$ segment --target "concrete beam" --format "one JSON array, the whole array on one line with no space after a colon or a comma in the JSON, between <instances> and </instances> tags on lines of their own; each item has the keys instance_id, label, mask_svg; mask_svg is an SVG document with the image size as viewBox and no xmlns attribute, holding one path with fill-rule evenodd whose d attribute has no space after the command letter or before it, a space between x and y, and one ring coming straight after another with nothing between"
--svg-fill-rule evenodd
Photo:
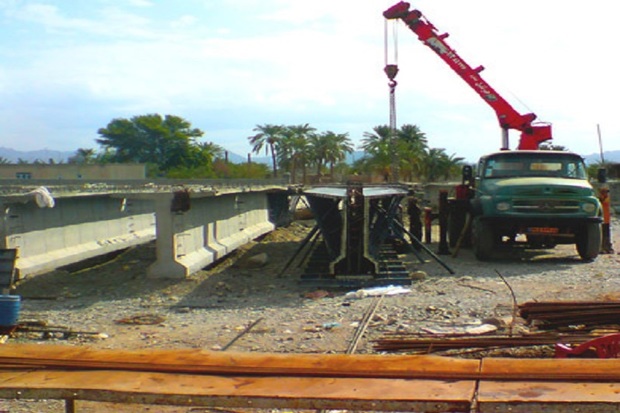
<instances>
[{"instance_id":1,"label":"concrete beam","mask_svg":"<svg viewBox=\"0 0 620 413\"><path fill-rule=\"evenodd\" d=\"M62 266L153 240L155 236L155 217L152 201L115 197L108 195L92 195L61 198L54 199L55 205L51 208L38 206L34 200L27 198L2 198L3 209L2 213L3 217L0 228L0 248L15 248L19 251L16 266L16 275L17 279L50 271Z\"/></svg>"},{"instance_id":2,"label":"concrete beam","mask_svg":"<svg viewBox=\"0 0 620 413\"><path fill-rule=\"evenodd\" d=\"M147 269L148 277L182 279L223 257L248 242L275 229L269 218L269 206L275 195L286 198L286 190L281 187L267 186L257 189L248 185L217 188L202 185L192 189L189 208L185 210L172 206L175 196L184 191L172 192L173 186L153 187L148 191L143 183L141 192L115 192L104 186L101 193L55 193L54 199L44 187L28 193L14 191L0 197L3 217L0 223L0 248L17 248L16 279L51 271L59 267L157 239L156 261Z\"/></svg>"},{"instance_id":3,"label":"concrete beam","mask_svg":"<svg viewBox=\"0 0 620 413\"><path fill-rule=\"evenodd\" d=\"M239 192L220 195L206 194L191 194L189 209L185 211L171 211L174 194L160 194L156 195L157 235L157 261L148 268L147 274L151 278L163 278L182 279L223 257L250 241L273 230L275 226L269 220L267 192Z\"/></svg>"}]
</instances>

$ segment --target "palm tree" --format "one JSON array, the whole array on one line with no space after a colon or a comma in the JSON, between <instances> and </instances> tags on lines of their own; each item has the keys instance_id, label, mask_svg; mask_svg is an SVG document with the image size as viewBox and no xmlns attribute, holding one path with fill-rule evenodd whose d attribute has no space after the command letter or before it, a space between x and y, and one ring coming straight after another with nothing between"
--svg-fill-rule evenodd
<instances>
[{"instance_id":1,"label":"palm tree","mask_svg":"<svg viewBox=\"0 0 620 413\"><path fill-rule=\"evenodd\" d=\"M454 153L444 158L442 165L443 169L443 176L445 180L448 180L450 177L459 176L461 175L464 162L465 158L461 157L457 157Z\"/></svg>"},{"instance_id":2,"label":"palm tree","mask_svg":"<svg viewBox=\"0 0 620 413\"><path fill-rule=\"evenodd\" d=\"M381 174L386 182L389 180L391 174L393 146L392 141L393 131L389 126L385 125L373 127L374 133L366 132L363 134L364 138L362 140L362 149L370 155L371 155L369 160L371 168L374 171Z\"/></svg>"},{"instance_id":3,"label":"palm tree","mask_svg":"<svg viewBox=\"0 0 620 413\"><path fill-rule=\"evenodd\" d=\"M210 163L216 158L220 158L225 151L223 147L219 145L212 142L203 142L196 145L197 154L201 159Z\"/></svg>"},{"instance_id":4,"label":"palm tree","mask_svg":"<svg viewBox=\"0 0 620 413\"><path fill-rule=\"evenodd\" d=\"M310 141L316 130L307 123L286 127L285 136L283 140L283 155L287 158L282 161L290 164L291 175L294 183L297 169L300 165L302 169L302 182L306 183L306 175L308 162L311 157L311 148Z\"/></svg>"},{"instance_id":5,"label":"palm tree","mask_svg":"<svg viewBox=\"0 0 620 413\"><path fill-rule=\"evenodd\" d=\"M341 134L337 134L331 131L327 131L319 134L314 134L310 139L310 145L312 149L312 159L315 163L317 170L317 175L321 174L323 167L328 164L330 165L330 174L333 175L333 169L336 163L344 160L347 153L353 152L353 147L347 133Z\"/></svg>"},{"instance_id":6,"label":"palm tree","mask_svg":"<svg viewBox=\"0 0 620 413\"><path fill-rule=\"evenodd\" d=\"M333 180L334 168L337 163L345 160L347 154L353 153L353 146L351 141L348 137L348 133L336 134L330 131L326 132L327 144L325 154L325 161L330 165L330 175Z\"/></svg>"},{"instance_id":7,"label":"palm tree","mask_svg":"<svg viewBox=\"0 0 620 413\"><path fill-rule=\"evenodd\" d=\"M90 164L94 163L96 154L94 149L86 148L80 148L76 150L74 157L73 155L68 159L68 163L73 164Z\"/></svg>"},{"instance_id":8,"label":"palm tree","mask_svg":"<svg viewBox=\"0 0 620 413\"><path fill-rule=\"evenodd\" d=\"M400 160L400 168L406 175L409 181L413 180L414 175L419 175L422 167L422 160L425 155L425 151L428 149L427 144L427 139L424 133L420 131L418 125L404 124L397 132L398 139L397 144L397 148Z\"/></svg>"},{"instance_id":9,"label":"palm tree","mask_svg":"<svg viewBox=\"0 0 620 413\"><path fill-rule=\"evenodd\" d=\"M265 153L268 154L270 153L272 158L273 172L274 179L277 175L277 150L278 144L282 137L285 128L281 125L266 124L264 125L258 125L252 130L259 133L248 138L252 146L253 144L252 152L259 153L265 146Z\"/></svg>"},{"instance_id":10,"label":"palm tree","mask_svg":"<svg viewBox=\"0 0 620 413\"><path fill-rule=\"evenodd\" d=\"M437 180L441 177L447 180L451 176L458 175L464 158L455 156L455 154L449 155L445 154L445 149L441 148L429 148L422 162L423 166L423 174L428 182L432 182Z\"/></svg>"}]
</instances>

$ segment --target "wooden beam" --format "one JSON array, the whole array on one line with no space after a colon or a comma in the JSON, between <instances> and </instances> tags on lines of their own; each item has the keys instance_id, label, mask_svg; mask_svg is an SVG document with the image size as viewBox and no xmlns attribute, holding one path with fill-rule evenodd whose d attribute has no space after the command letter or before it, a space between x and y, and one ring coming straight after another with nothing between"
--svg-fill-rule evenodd
<instances>
[{"instance_id":1,"label":"wooden beam","mask_svg":"<svg viewBox=\"0 0 620 413\"><path fill-rule=\"evenodd\" d=\"M480 413L494 413L503 412L520 413L543 412L577 412L618 413L620 401L620 383L614 383L529 382L509 381L510 382L481 381L478 388L477 401Z\"/></svg>"},{"instance_id":2,"label":"wooden beam","mask_svg":"<svg viewBox=\"0 0 620 413\"><path fill-rule=\"evenodd\" d=\"M620 403L620 384L617 379L620 366L620 360L616 359L523 359L487 358L482 360L481 377L503 377L506 381L481 380L478 387L477 400L480 413L496 413L500 411L509 411L513 413L548 412L574 412L578 411L604 413L618 412ZM521 381L510 378L521 377ZM551 380L542 381L546 377Z\"/></svg>"},{"instance_id":3,"label":"wooden beam","mask_svg":"<svg viewBox=\"0 0 620 413\"><path fill-rule=\"evenodd\" d=\"M501 358L486 358L481 361L480 379L493 380L536 381L534 380L581 382L620 382L620 359L579 359L575 358L563 359L523 359Z\"/></svg>"},{"instance_id":4,"label":"wooden beam","mask_svg":"<svg viewBox=\"0 0 620 413\"><path fill-rule=\"evenodd\" d=\"M451 411L470 411L473 405L482 413L505 411L519 412L593 411L603 413L620 411L620 359L519 359L489 358L481 360L468 360L431 356L280 354L211 352L200 350L98 350L82 347L47 345L10 344L0 346L0 398L15 399L53 399L135 403L250 408L367 410L440 412Z\"/></svg>"},{"instance_id":5,"label":"wooden beam","mask_svg":"<svg viewBox=\"0 0 620 413\"><path fill-rule=\"evenodd\" d=\"M23 344L0 345L0 368L5 365L35 368L95 369L224 375L327 377L409 378L427 378L440 379L469 378L476 377L480 367L480 361L432 356L404 356L324 354L288 354L217 352L194 349L167 350L155 349L129 351L125 350L100 350L84 347L52 345L47 346Z\"/></svg>"},{"instance_id":6,"label":"wooden beam","mask_svg":"<svg viewBox=\"0 0 620 413\"><path fill-rule=\"evenodd\" d=\"M40 368L140 371L222 375L383 378L431 379L440 380L514 380L581 381L620 382L620 359L525 359L487 358L479 360L432 356L390 355L298 354L214 352L196 349L164 350L159 349L137 350L101 350L85 347L53 345L7 344L0 347L0 366Z\"/></svg>"},{"instance_id":7,"label":"wooden beam","mask_svg":"<svg viewBox=\"0 0 620 413\"><path fill-rule=\"evenodd\" d=\"M475 381L453 381L431 380L307 377L265 377L196 375L164 373L112 371L67 371L55 370L13 371L0 371L0 398L13 399L54 399L171 405L249 408L330 409L442 412L451 411L468 411L474 395Z\"/></svg>"}]
</instances>

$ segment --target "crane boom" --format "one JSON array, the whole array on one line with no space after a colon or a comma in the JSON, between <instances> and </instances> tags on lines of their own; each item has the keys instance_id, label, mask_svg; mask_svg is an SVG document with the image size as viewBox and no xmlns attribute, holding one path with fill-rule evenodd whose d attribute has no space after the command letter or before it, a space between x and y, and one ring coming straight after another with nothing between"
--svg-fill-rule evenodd
<instances>
[{"instance_id":1,"label":"crane boom","mask_svg":"<svg viewBox=\"0 0 620 413\"><path fill-rule=\"evenodd\" d=\"M533 113L521 114L516 110L480 76L480 72L485 69L481 66L473 68L464 60L446 43L447 33L439 34L436 29L422 14L419 10L410 10L410 4L402 1L387 9L383 14L386 19L400 19L418 36L419 40L431 49L479 95L495 112L502 130L502 149L509 149L508 130L513 129L521 132L520 140L517 149L538 149L540 143L552 139L551 125L543 123L533 123L537 116Z\"/></svg>"}]
</instances>

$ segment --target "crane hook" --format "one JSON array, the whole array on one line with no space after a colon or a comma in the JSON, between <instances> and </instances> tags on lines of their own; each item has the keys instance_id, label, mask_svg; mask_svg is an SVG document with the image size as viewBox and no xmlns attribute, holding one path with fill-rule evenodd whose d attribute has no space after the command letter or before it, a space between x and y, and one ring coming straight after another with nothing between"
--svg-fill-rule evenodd
<instances>
[{"instance_id":1,"label":"crane hook","mask_svg":"<svg viewBox=\"0 0 620 413\"><path fill-rule=\"evenodd\" d=\"M395 82L394 80L399 70L397 65L395 64L387 64L384 69L384 71L388 77L390 81L390 86L393 82L395 86Z\"/></svg>"}]
</instances>

